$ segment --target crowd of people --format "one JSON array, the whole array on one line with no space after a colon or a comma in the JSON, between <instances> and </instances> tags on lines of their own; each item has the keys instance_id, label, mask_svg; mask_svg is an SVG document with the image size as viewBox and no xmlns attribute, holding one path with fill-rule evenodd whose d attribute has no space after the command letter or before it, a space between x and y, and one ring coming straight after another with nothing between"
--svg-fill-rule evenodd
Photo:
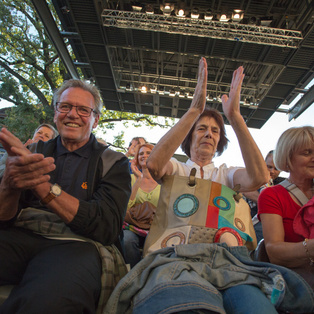
<instances>
[{"instance_id":1,"label":"crowd of people","mask_svg":"<svg viewBox=\"0 0 314 314\"><path fill-rule=\"evenodd\" d=\"M310 126L289 129L282 134L275 148L264 158L250 133L240 112L240 95L245 70L241 66L234 71L229 92L221 97L224 114L237 136L245 167L214 166L213 158L223 153L228 144L223 117L217 110L206 106L207 62L201 57L199 65L198 80L190 107L182 117L154 146L141 137L132 138L125 155L114 151L105 142L95 138L92 131L97 126L102 106L100 94L96 87L84 81L73 79L65 82L54 94L54 121L57 131L49 124L39 125L32 139L23 143L4 127L0 132L0 141L7 153L0 163L0 286L15 285L9 296L0 307L0 313L129 313L195 313L275 313L280 312L307 313L314 312L314 295L310 280L303 280L303 274L309 278L314 274L314 127ZM270 263L254 260L251 256L257 244L252 222L258 221L254 226L258 240L263 239ZM180 145L188 159L185 164L172 157ZM279 177L280 171L289 172L289 179ZM240 193L250 202L250 210ZM239 207L244 212L240 215L237 211ZM295 271L301 268L306 272Z\"/></svg>"}]
</instances>

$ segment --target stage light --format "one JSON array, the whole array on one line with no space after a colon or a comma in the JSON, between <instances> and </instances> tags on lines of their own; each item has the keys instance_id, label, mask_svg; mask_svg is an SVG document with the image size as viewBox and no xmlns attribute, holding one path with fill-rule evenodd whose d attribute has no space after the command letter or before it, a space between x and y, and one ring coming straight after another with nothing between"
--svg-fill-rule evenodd
<instances>
[{"instance_id":1,"label":"stage light","mask_svg":"<svg viewBox=\"0 0 314 314\"><path fill-rule=\"evenodd\" d=\"M132 10L136 12L141 12L142 10L142 6L138 5L132 5Z\"/></svg>"},{"instance_id":2,"label":"stage light","mask_svg":"<svg viewBox=\"0 0 314 314\"><path fill-rule=\"evenodd\" d=\"M211 10L207 10L204 15L204 19L207 20L212 20L213 19L213 15Z\"/></svg>"},{"instance_id":3,"label":"stage light","mask_svg":"<svg viewBox=\"0 0 314 314\"><path fill-rule=\"evenodd\" d=\"M249 24L252 25L256 25L258 23L258 19L254 16L253 16L249 18Z\"/></svg>"},{"instance_id":4,"label":"stage light","mask_svg":"<svg viewBox=\"0 0 314 314\"><path fill-rule=\"evenodd\" d=\"M272 22L272 18L264 17L263 16L260 20L260 22L261 26L265 26L269 27Z\"/></svg>"},{"instance_id":5,"label":"stage light","mask_svg":"<svg viewBox=\"0 0 314 314\"><path fill-rule=\"evenodd\" d=\"M209 94L207 97L208 102L209 101L213 101L214 99L213 95Z\"/></svg>"},{"instance_id":6,"label":"stage light","mask_svg":"<svg viewBox=\"0 0 314 314\"><path fill-rule=\"evenodd\" d=\"M153 85L150 89L150 92L156 94L157 92L157 87Z\"/></svg>"},{"instance_id":7,"label":"stage light","mask_svg":"<svg viewBox=\"0 0 314 314\"><path fill-rule=\"evenodd\" d=\"M147 93L147 87L143 85L141 88L141 92L143 93Z\"/></svg>"},{"instance_id":8,"label":"stage light","mask_svg":"<svg viewBox=\"0 0 314 314\"><path fill-rule=\"evenodd\" d=\"M189 99L193 99L193 92L189 92L188 94L187 92L187 98Z\"/></svg>"},{"instance_id":9,"label":"stage light","mask_svg":"<svg viewBox=\"0 0 314 314\"><path fill-rule=\"evenodd\" d=\"M191 12L191 18L194 19L198 19L199 17L199 12L197 8L194 8Z\"/></svg>"},{"instance_id":10,"label":"stage light","mask_svg":"<svg viewBox=\"0 0 314 314\"><path fill-rule=\"evenodd\" d=\"M185 16L185 12L184 9L179 9L177 15L177 16L184 17Z\"/></svg>"},{"instance_id":11,"label":"stage light","mask_svg":"<svg viewBox=\"0 0 314 314\"><path fill-rule=\"evenodd\" d=\"M152 5L151 4L147 4L145 8L146 13L149 14L154 14L154 9Z\"/></svg>"},{"instance_id":12,"label":"stage light","mask_svg":"<svg viewBox=\"0 0 314 314\"><path fill-rule=\"evenodd\" d=\"M132 91L133 89L132 85L129 83L127 83L126 86L126 91Z\"/></svg>"},{"instance_id":13,"label":"stage light","mask_svg":"<svg viewBox=\"0 0 314 314\"><path fill-rule=\"evenodd\" d=\"M229 19L227 15L225 14L221 14L219 20L222 22L227 22Z\"/></svg>"},{"instance_id":14,"label":"stage light","mask_svg":"<svg viewBox=\"0 0 314 314\"><path fill-rule=\"evenodd\" d=\"M169 95L172 97L174 97L176 94L175 90L173 89L171 89Z\"/></svg>"},{"instance_id":15,"label":"stage light","mask_svg":"<svg viewBox=\"0 0 314 314\"><path fill-rule=\"evenodd\" d=\"M172 12L173 8L170 4L166 4L160 9L163 11L164 15L170 16L171 12Z\"/></svg>"}]
</instances>

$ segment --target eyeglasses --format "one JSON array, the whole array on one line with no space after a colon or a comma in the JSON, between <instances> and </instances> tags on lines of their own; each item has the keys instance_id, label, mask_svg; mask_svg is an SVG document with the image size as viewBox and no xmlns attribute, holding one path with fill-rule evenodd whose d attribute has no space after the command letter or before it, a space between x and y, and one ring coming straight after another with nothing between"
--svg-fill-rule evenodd
<instances>
[{"instance_id":1,"label":"eyeglasses","mask_svg":"<svg viewBox=\"0 0 314 314\"><path fill-rule=\"evenodd\" d=\"M57 102L56 105L56 110L61 113L67 113L71 111L73 106L74 107L75 107L77 114L84 117L89 117L91 114L93 112L97 114L97 111L92 108L84 106L76 106L66 102Z\"/></svg>"}]
</instances>

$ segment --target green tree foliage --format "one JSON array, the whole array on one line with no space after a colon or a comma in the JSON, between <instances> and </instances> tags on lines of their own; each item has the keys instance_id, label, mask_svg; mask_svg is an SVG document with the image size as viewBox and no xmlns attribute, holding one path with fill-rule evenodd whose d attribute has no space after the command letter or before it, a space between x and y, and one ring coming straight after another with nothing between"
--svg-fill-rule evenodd
<instances>
[{"instance_id":1,"label":"green tree foliage","mask_svg":"<svg viewBox=\"0 0 314 314\"><path fill-rule=\"evenodd\" d=\"M30 0L1 0L0 5L0 98L10 102L15 105L6 111L7 115L3 122L11 131L23 141L27 140L37 126L44 122L53 124L52 94L55 89L61 85L64 80L69 78L64 67L41 22ZM134 126L146 125L152 127L156 125L167 127L173 124L173 119L164 119L164 123L159 123L157 117L121 112L103 110L99 123L101 130L105 133L106 129L114 129L116 122L121 121L127 126L129 122ZM123 132L119 132L113 144L118 147L124 147ZM51 11L57 21L57 17L51 4Z\"/></svg>"},{"instance_id":2,"label":"green tree foliage","mask_svg":"<svg viewBox=\"0 0 314 314\"><path fill-rule=\"evenodd\" d=\"M62 65L60 70L60 60L45 31L39 18L30 1L10 0L2 0L0 3L0 98L16 105L7 111L7 116L4 120L3 123L22 140L26 141L40 123L46 122L53 123L53 111L51 107L52 92L64 79Z\"/></svg>"}]
</instances>

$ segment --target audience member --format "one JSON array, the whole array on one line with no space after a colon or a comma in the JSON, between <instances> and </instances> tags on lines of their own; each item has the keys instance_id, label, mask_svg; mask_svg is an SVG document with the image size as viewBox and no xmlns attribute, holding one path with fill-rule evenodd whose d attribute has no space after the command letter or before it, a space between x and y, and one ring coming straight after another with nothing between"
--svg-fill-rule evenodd
<instances>
[{"instance_id":1,"label":"audience member","mask_svg":"<svg viewBox=\"0 0 314 314\"><path fill-rule=\"evenodd\" d=\"M143 144L148 142L142 137L135 137L130 141L127 152L125 154L128 158L133 157L135 156L136 148L138 145Z\"/></svg>"},{"instance_id":2,"label":"audience member","mask_svg":"<svg viewBox=\"0 0 314 314\"><path fill-rule=\"evenodd\" d=\"M135 137L130 141L128 149L125 155L129 158L129 168L130 174L132 174L131 163L132 158L136 155L135 154L137 146L148 142L142 137Z\"/></svg>"},{"instance_id":3,"label":"audience member","mask_svg":"<svg viewBox=\"0 0 314 314\"><path fill-rule=\"evenodd\" d=\"M47 123L42 123L44 124L39 125L35 131L33 136L32 139L27 140L25 144L23 145L27 146L32 143L35 143L41 140L45 142L51 139L53 139L58 135L58 131L51 125Z\"/></svg>"},{"instance_id":4,"label":"audience member","mask_svg":"<svg viewBox=\"0 0 314 314\"><path fill-rule=\"evenodd\" d=\"M256 191L243 193L251 209L251 213L253 221L254 228L256 233L257 240L259 243L262 238L263 240L263 234L262 225L257 216L258 208L257 204L259 195L262 189L269 186L275 185L283 181L284 179L285 178L279 177L280 171L275 166L273 160L273 150L272 150L267 153L267 154L265 158L266 165L270 175L270 179L268 183L260 188Z\"/></svg>"},{"instance_id":5,"label":"audience member","mask_svg":"<svg viewBox=\"0 0 314 314\"><path fill-rule=\"evenodd\" d=\"M314 309L313 297L308 290L308 286L301 279L292 277L292 272L284 268L283 275L294 281L298 285L298 296L301 289L305 294L295 301L294 291L281 279L280 266L258 263L251 260L246 246L229 247L225 244L205 243L185 244L160 249L148 255L132 269L118 284L107 304L108 313L124 313L130 311L137 313L160 312L175 313L209 312L224 313L277 313L275 306L289 310L297 308ZM191 106L175 126L170 129L155 146L147 161L147 166L156 181L162 180L169 175L189 176L192 168L196 168L196 177L216 181L232 188L239 183L242 191L255 190L268 181L268 172L265 162L240 113L240 92L244 76L242 66L234 72L229 95L222 95L222 107L225 115L236 133L246 168L228 167L224 164L216 169L212 161L215 154L222 154L227 144L223 119L220 113L213 109L205 108L207 79L207 64L205 59L201 57L197 84ZM181 148L191 158L184 164L171 158L181 143ZM285 294L278 291L279 286L273 283L270 275L273 272L284 286ZM266 296L276 292L280 295L280 300L274 297L271 302ZM310 306L304 307L304 301L311 297ZM203 207L196 210L208 210ZM161 186L161 193L166 192Z\"/></svg>"},{"instance_id":6,"label":"audience member","mask_svg":"<svg viewBox=\"0 0 314 314\"><path fill-rule=\"evenodd\" d=\"M146 166L146 161L150 154L154 146L148 143L138 145L134 158L131 163L131 167L133 174L131 175L132 183L132 190L128 206L127 215L125 219L126 221L124 225L124 238L125 258L126 262L132 267L140 261L142 257L142 251L144 244L144 242L149 230L148 228L141 228L141 221L137 222L140 218L145 225L150 224L147 222L152 220L155 208L157 207L160 191L160 186L152 177ZM148 203L154 205L148 208L147 207ZM137 217L136 210L141 211Z\"/></svg>"},{"instance_id":7,"label":"audience member","mask_svg":"<svg viewBox=\"0 0 314 314\"><path fill-rule=\"evenodd\" d=\"M99 90L95 87L81 80L68 80L55 92L54 99L55 112L54 120L60 135L53 141L32 143L28 149L13 135L6 128L0 131L0 140L9 155L0 186L0 285L12 284L16 286L1 307L1 313L95 313L97 305L102 306L119 278L125 274L125 265L122 257L113 243L119 244L119 237L131 190L128 160L123 154L112 151L99 143L91 132L97 125L102 105Z\"/></svg>"},{"instance_id":8,"label":"audience member","mask_svg":"<svg viewBox=\"0 0 314 314\"><path fill-rule=\"evenodd\" d=\"M272 149L271 151L269 151L265 158L266 165L268 170L270 174L271 180L270 184L272 185L276 185L286 179L282 177L279 177L279 175L281 171L276 168L274 164L273 158L274 152Z\"/></svg>"},{"instance_id":9,"label":"audience member","mask_svg":"<svg viewBox=\"0 0 314 314\"><path fill-rule=\"evenodd\" d=\"M293 222L296 215L302 205L294 193L289 191L282 185L279 184L263 190L260 195L258 201L258 208L259 216L263 226L266 251L271 262L276 264L285 266L290 268L305 267L314 261L314 239L307 239L295 233L293 229ZM278 170L289 172L289 176L288 181L296 187L307 199L311 199L314 194L314 127L308 126L303 127L291 128L285 131L278 140L274 155L274 164Z\"/></svg>"}]
</instances>

